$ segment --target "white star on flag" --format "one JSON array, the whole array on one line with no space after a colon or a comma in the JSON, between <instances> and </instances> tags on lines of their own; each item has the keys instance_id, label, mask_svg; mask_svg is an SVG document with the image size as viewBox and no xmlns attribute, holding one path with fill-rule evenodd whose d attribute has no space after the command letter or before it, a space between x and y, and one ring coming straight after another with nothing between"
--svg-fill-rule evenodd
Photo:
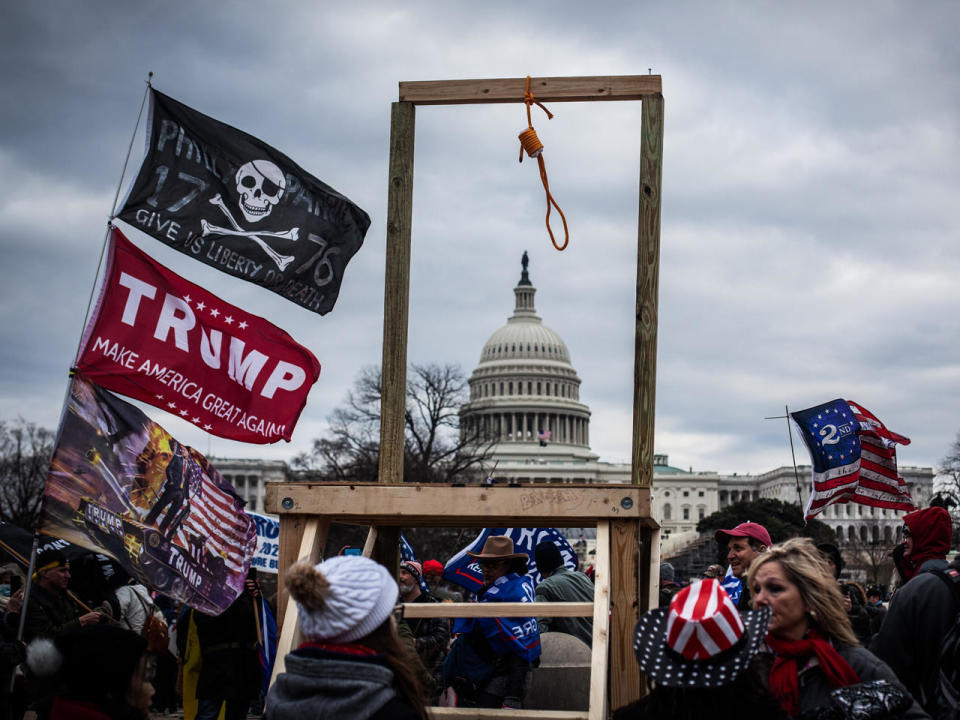
<instances>
[{"instance_id":1,"label":"white star on flag","mask_svg":"<svg viewBox=\"0 0 960 720\"><path fill-rule=\"evenodd\" d=\"M220 311L213 307L210 311L211 316L215 317L215 318L219 316L220 315Z\"/></svg>"},{"instance_id":2,"label":"white star on flag","mask_svg":"<svg viewBox=\"0 0 960 720\"><path fill-rule=\"evenodd\" d=\"M184 409L185 410L181 410L179 414L184 417L186 417L188 414L188 410Z\"/></svg>"},{"instance_id":3,"label":"white star on flag","mask_svg":"<svg viewBox=\"0 0 960 720\"><path fill-rule=\"evenodd\" d=\"M207 424L203 426L204 430L205 430L209 431L212 427L211 425Z\"/></svg>"},{"instance_id":4,"label":"white star on flag","mask_svg":"<svg viewBox=\"0 0 960 720\"><path fill-rule=\"evenodd\" d=\"M164 396L161 394L157 394L156 397L156 399L160 400L164 399Z\"/></svg>"},{"instance_id":5,"label":"white star on flag","mask_svg":"<svg viewBox=\"0 0 960 720\"><path fill-rule=\"evenodd\" d=\"M167 404L169 408L174 409L176 408L176 406L174 402L168 402Z\"/></svg>"},{"instance_id":6,"label":"white star on flag","mask_svg":"<svg viewBox=\"0 0 960 720\"><path fill-rule=\"evenodd\" d=\"M204 310L206 306L202 301L201 301L197 303L196 308L198 310Z\"/></svg>"},{"instance_id":7,"label":"white star on flag","mask_svg":"<svg viewBox=\"0 0 960 720\"><path fill-rule=\"evenodd\" d=\"M199 417L195 417L191 419L193 423L199 423L200 419Z\"/></svg>"},{"instance_id":8,"label":"white star on flag","mask_svg":"<svg viewBox=\"0 0 960 720\"><path fill-rule=\"evenodd\" d=\"M227 324L232 324L234 321L235 320L231 317L233 316L226 316L224 319Z\"/></svg>"},{"instance_id":9,"label":"white star on flag","mask_svg":"<svg viewBox=\"0 0 960 720\"><path fill-rule=\"evenodd\" d=\"M246 329L248 325L245 321L241 321L238 327L241 329Z\"/></svg>"},{"instance_id":10,"label":"white star on flag","mask_svg":"<svg viewBox=\"0 0 960 720\"><path fill-rule=\"evenodd\" d=\"M188 305L190 303L192 299L191 298L189 295L185 295L183 299Z\"/></svg>"}]
</instances>

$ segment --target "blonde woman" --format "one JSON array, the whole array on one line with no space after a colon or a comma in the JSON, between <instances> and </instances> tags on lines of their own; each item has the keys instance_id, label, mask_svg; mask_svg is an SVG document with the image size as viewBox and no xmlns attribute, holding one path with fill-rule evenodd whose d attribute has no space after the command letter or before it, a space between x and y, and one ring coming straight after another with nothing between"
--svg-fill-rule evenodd
<instances>
[{"instance_id":1,"label":"blonde woman","mask_svg":"<svg viewBox=\"0 0 960 720\"><path fill-rule=\"evenodd\" d=\"M830 694L833 689L875 680L887 680L903 692L902 686L888 666L859 645L851 627L837 583L812 541L806 538L796 538L770 548L752 562L747 577L754 609L770 607L771 617L766 642L772 664L769 673L770 690L790 716L797 716L831 704ZM929 717L913 701L902 717L916 719Z\"/></svg>"}]
</instances>

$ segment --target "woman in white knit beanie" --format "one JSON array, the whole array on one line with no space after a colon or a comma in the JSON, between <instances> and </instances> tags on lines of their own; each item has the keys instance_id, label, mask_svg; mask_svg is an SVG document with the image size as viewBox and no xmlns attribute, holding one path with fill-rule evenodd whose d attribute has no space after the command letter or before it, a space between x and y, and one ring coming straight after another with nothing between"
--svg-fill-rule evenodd
<instances>
[{"instance_id":1,"label":"woman in white knit beanie","mask_svg":"<svg viewBox=\"0 0 960 720\"><path fill-rule=\"evenodd\" d=\"M423 687L412 669L415 664L401 645L397 636L393 612L398 596L398 586L385 567L365 557L353 556L336 556L315 566L297 562L285 575L285 584L297 607L299 624L307 641L285 657L285 670L268 693L265 716L270 720L304 720L308 718L349 718L359 720L413 720L426 718Z\"/></svg>"}]
</instances>

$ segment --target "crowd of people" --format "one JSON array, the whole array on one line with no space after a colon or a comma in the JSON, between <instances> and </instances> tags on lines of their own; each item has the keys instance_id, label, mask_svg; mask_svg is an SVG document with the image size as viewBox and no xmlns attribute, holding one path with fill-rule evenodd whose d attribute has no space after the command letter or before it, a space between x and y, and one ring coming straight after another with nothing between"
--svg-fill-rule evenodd
<instances>
[{"instance_id":1,"label":"crowd of people","mask_svg":"<svg viewBox=\"0 0 960 720\"><path fill-rule=\"evenodd\" d=\"M523 709L546 633L564 633L589 647L594 637L590 618L537 617L537 603L592 601L595 588L585 573L565 566L559 547L549 541L536 546L533 561L542 580L534 587L527 554L516 551L510 536L490 536L480 551L468 553L479 566L483 584L472 599L480 603L530 603L526 616L445 619L439 603L469 599L443 582L441 562L403 561L395 578L385 567L363 556L339 555L316 564L296 563L283 575L304 641L284 659L284 669L268 692L262 682L254 615L260 587L252 573L236 603L217 617L186 609L169 619L175 632L168 651L156 652L144 631L160 600L128 577L117 575L109 601L91 609L69 592L70 564L57 550L39 556L29 605L23 610L22 590L4 596L2 678L7 717L19 719L29 704L39 718L95 720L147 719L149 710L176 708L179 691L187 716L201 720L245 718L259 697L267 720L319 717L390 719L426 718L428 705ZM883 589L842 580L843 559L837 547L797 537L775 544L764 526L749 521L715 533L729 566L710 565L701 578L684 584L668 563L661 568L660 607L642 614L633 634L637 664L651 682L652 693L614 713L616 720L640 718L928 718L946 717L936 683L940 643L956 621L960 591L960 563L947 564L952 537L951 518L943 508L926 508L904 516L904 545L895 557L900 584L887 609ZM202 658L198 676L188 689L184 672L197 652ZM13 639L22 622L28 643L25 648ZM181 667L180 687L175 690L177 658Z\"/></svg>"}]
</instances>

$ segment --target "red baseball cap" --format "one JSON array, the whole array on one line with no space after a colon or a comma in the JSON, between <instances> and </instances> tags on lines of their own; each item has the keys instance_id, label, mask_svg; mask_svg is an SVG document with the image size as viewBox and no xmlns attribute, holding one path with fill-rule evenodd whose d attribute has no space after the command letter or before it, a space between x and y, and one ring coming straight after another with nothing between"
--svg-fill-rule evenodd
<instances>
[{"instance_id":1,"label":"red baseball cap","mask_svg":"<svg viewBox=\"0 0 960 720\"><path fill-rule=\"evenodd\" d=\"M768 532L762 525L748 521L741 524L732 529L720 529L715 532L715 538L717 542L726 544L731 537L745 537L754 539L766 546L770 547L772 543Z\"/></svg>"},{"instance_id":2,"label":"red baseball cap","mask_svg":"<svg viewBox=\"0 0 960 720\"><path fill-rule=\"evenodd\" d=\"M423 562L423 570L426 575L441 575L443 571L444 567L439 561L432 559Z\"/></svg>"}]
</instances>

